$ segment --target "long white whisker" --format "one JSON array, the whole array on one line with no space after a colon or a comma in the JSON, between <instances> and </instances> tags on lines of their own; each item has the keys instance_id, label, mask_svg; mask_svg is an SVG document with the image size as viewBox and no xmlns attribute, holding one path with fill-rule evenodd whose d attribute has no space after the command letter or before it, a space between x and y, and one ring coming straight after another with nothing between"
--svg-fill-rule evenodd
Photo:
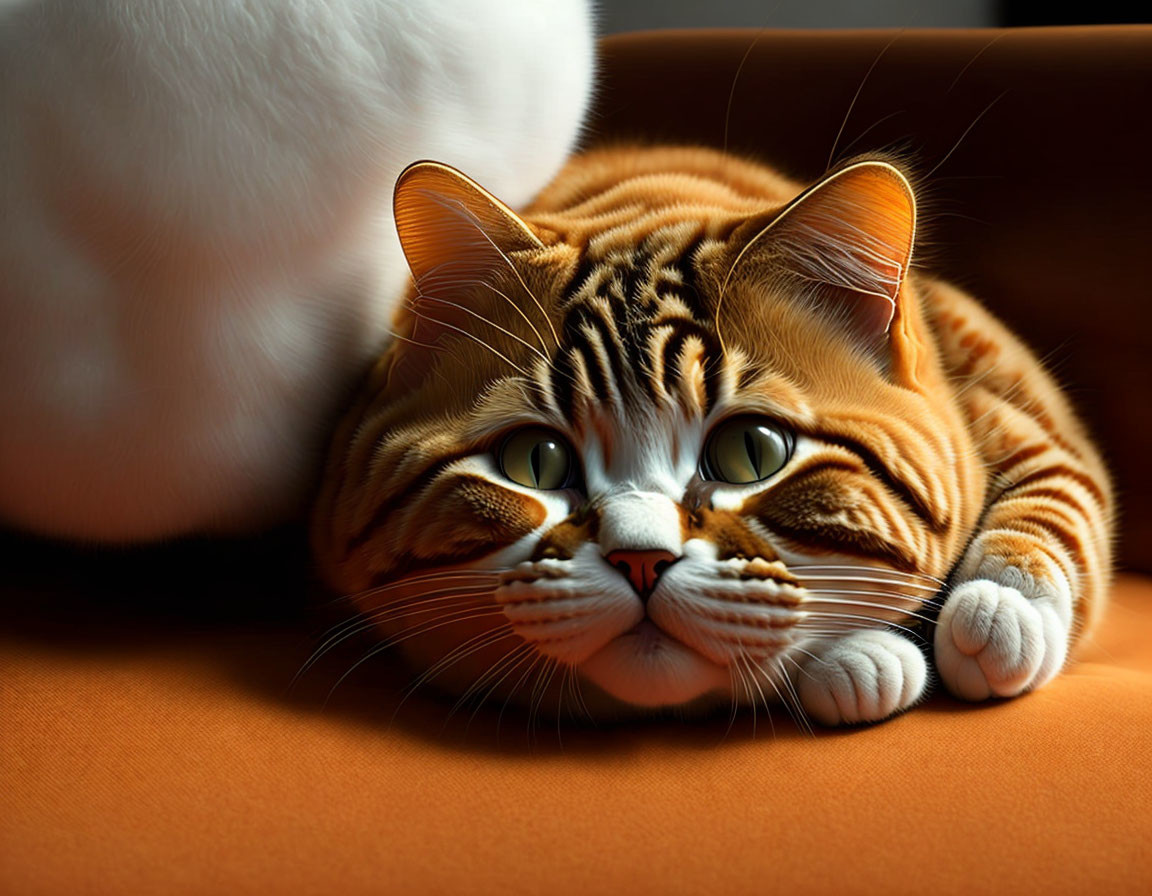
<instances>
[{"instance_id":1,"label":"long white whisker","mask_svg":"<svg viewBox=\"0 0 1152 896\"><path fill-rule=\"evenodd\" d=\"M823 613L815 612L805 614L810 617L837 619L842 619L846 621L860 620L873 624L869 626L860 626L866 628L870 627L880 629L887 627L892 627L904 632L915 639L923 639L923 635L914 630L901 625L871 616L835 613Z\"/></svg>"},{"instance_id":2,"label":"long white whisker","mask_svg":"<svg viewBox=\"0 0 1152 896\"><path fill-rule=\"evenodd\" d=\"M470 222L501 258L516 277L521 286L532 300L544 318L550 330L556 345L561 345L551 320L540 301L528 286L517 267L508 256L484 230L476 216L469 211L461 202L454 202L455 211ZM438 199L444 207L452 207L443 201Z\"/></svg>"},{"instance_id":3,"label":"long white whisker","mask_svg":"<svg viewBox=\"0 0 1152 896\"><path fill-rule=\"evenodd\" d=\"M844 576L832 574L830 575L798 575L799 579L814 581L852 582L883 584L930 592L934 594L938 592L938 586L925 585L914 582L907 582L896 579L888 579L858 576ZM801 584L806 588L810 587L803 581Z\"/></svg>"},{"instance_id":4,"label":"long white whisker","mask_svg":"<svg viewBox=\"0 0 1152 896\"><path fill-rule=\"evenodd\" d=\"M392 647L410 638L423 635L445 626L487 617L502 615L502 611L496 608L485 610L467 610L449 614L445 617L438 617L434 625L423 624L411 627L398 634L381 642L362 657L338 679L329 691L324 703L325 706L340 685L359 667L365 662Z\"/></svg>"},{"instance_id":5,"label":"long white whisker","mask_svg":"<svg viewBox=\"0 0 1152 896\"><path fill-rule=\"evenodd\" d=\"M404 699L451 666L481 650L509 637L516 637L510 626L505 626L493 631L485 631L468 639L455 647L428 668L410 684L406 690Z\"/></svg>"},{"instance_id":6,"label":"long white whisker","mask_svg":"<svg viewBox=\"0 0 1152 896\"><path fill-rule=\"evenodd\" d=\"M741 687L747 696L749 704L752 710L752 734L753 740L756 736L757 722L754 696L750 684L748 681L748 674L739 661L741 655L737 655L737 661L733 666L737 671L739 675Z\"/></svg>"},{"instance_id":7,"label":"long white whisker","mask_svg":"<svg viewBox=\"0 0 1152 896\"><path fill-rule=\"evenodd\" d=\"M551 657L542 667L535 683L530 697L528 725L528 734L530 741L533 737L536 725L536 720L546 692L554 677L556 671L559 667L559 661Z\"/></svg>"},{"instance_id":8,"label":"long white whisker","mask_svg":"<svg viewBox=\"0 0 1152 896\"><path fill-rule=\"evenodd\" d=\"M498 737L503 718L513 697L519 689L532 673L545 659L544 655L534 651L527 667L522 675L510 689L498 715L496 728ZM484 702L488 699L486 695Z\"/></svg>"},{"instance_id":9,"label":"long white whisker","mask_svg":"<svg viewBox=\"0 0 1152 896\"><path fill-rule=\"evenodd\" d=\"M874 567L858 566L847 564L803 564L788 566L789 571L802 570L832 570L865 571L871 573L878 573L909 578L919 578L935 582L940 585L944 585L945 581L929 574L891 569L878 569Z\"/></svg>"},{"instance_id":10,"label":"long white whisker","mask_svg":"<svg viewBox=\"0 0 1152 896\"><path fill-rule=\"evenodd\" d=\"M550 359L539 349L521 337L475 311L461 304L427 293L419 293L418 299L425 302L432 302L453 307L467 314L473 318L497 330L512 339L518 342L546 363L551 364Z\"/></svg>"},{"instance_id":11,"label":"long white whisker","mask_svg":"<svg viewBox=\"0 0 1152 896\"><path fill-rule=\"evenodd\" d=\"M512 309L516 311L533 332L539 342L544 357L551 367L551 360L547 358L548 346L540 332L517 302L501 290L487 280L476 278L457 278L443 282L443 285L471 285L485 288L501 297ZM442 281L437 281L439 287Z\"/></svg>"},{"instance_id":12,"label":"long white whisker","mask_svg":"<svg viewBox=\"0 0 1152 896\"><path fill-rule=\"evenodd\" d=\"M409 698L421 687L445 669L485 648L492 646L507 638L516 636L509 626L488 632L483 632L458 646L410 684L395 708L392 715L393 721Z\"/></svg>"},{"instance_id":13,"label":"long white whisker","mask_svg":"<svg viewBox=\"0 0 1152 896\"><path fill-rule=\"evenodd\" d=\"M379 586L374 586L364 590L341 596L338 600L345 601L355 601L400 588L433 581L447 581L462 578L490 580L493 584L499 583L499 572L482 570L448 570L446 571L422 574L401 578Z\"/></svg>"},{"instance_id":14,"label":"long white whisker","mask_svg":"<svg viewBox=\"0 0 1152 896\"><path fill-rule=\"evenodd\" d=\"M1010 88L1005 90L988 104L976 117L960 136L954 145L942 159L924 176L924 180L928 180L938 169L944 165L947 161L959 147L966 137L979 122L1010 90Z\"/></svg>"},{"instance_id":15,"label":"long white whisker","mask_svg":"<svg viewBox=\"0 0 1152 896\"><path fill-rule=\"evenodd\" d=\"M325 655L339 644L360 633L369 630L387 619L391 621L428 612L429 606L457 602L463 606L476 602L491 592L484 591L478 592L474 589L456 589L450 594L443 590L433 592L428 596L395 605L391 604L384 607L356 617L329 630L323 642L295 674L289 686L290 690L306 672Z\"/></svg>"},{"instance_id":16,"label":"long white whisker","mask_svg":"<svg viewBox=\"0 0 1152 896\"><path fill-rule=\"evenodd\" d=\"M779 671L781 680L786 691L790 695L797 716L810 736L815 736L813 728L804 710L795 685L784 668L782 659L792 659L791 657L786 656L776 662L776 667ZM781 694L781 698L787 706L788 701L784 699L785 695ZM792 660L793 664L799 665Z\"/></svg>"},{"instance_id":17,"label":"long white whisker","mask_svg":"<svg viewBox=\"0 0 1152 896\"><path fill-rule=\"evenodd\" d=\"M409 310L414 315L437 325L445 327L459 333L494 354L527 379L532 378L529 373L491 345L473 334L442 319L423 313L410 306Z\"/></svg>"},{"instance_id":18,"label":"long white whisker","mask_svg":"<svg viewBox=\"0 0 1152 896\"><path fill-rule=\"evenodd\" d=\"M535 652L531 644L523 643L513 647L502 657L497 660L464 691L451 709L445 720L445 724L478 693L492 683L482 699L478 701L466 727L470 727L472 721L488 698L513 669L514 669ZM494 676L500 676L499 680L493 681ZM505 674L500 675L503 670L507 670Z\"/></svg>"},{"instance_id":19,"label":"long white whisker","mask_svg":"<svg viewBox=\"0 0 1152 896\"><path fill-rule=\"evenodd\" d=\"M838 131L828 157L825 170L831 169L837 147L856 104L864 88L877 65L894 43L903 35L903 31L899 31L880 51L872 62L858 86Z\"/></svg>"},{"instance_id":20,"label":"long white whisker","mask_svg":"<svg viewBox=\"0 0 1152 896\"><path fill-rule=\"evenodd\" d=\"M806 599L806 603L826 604L872 608L885 610L900 614L903 617L910 617L926 623L933 624L937 620L919 614L886 604L864 601L833 598L824 598L818 596ZM817 595L833 593L844 594L865 594L869 592L857 592L847 591L825 592L812 592ZM883 617L874 617L879 620Z\"/></svg>"},{"instance_id":21,"label":"long white whisker","mask_svg":"<svg viewBox=\"0 0 1152 896\"><path fill-rule=\"evenodd\" d=\"M784 705L786 710L799 729L807 732L811 735L812 731L802 713L798 714L799 707L798 700L794 708L787 695L791 686L787 675L778 659L773 665L773 670L777 673L785 686L784 692L781 690L772 671L762 669L768 683L774 691L779 702Z\"/></svg>"},{"instance_id":22,"label":"long white whisker","mask_svg":"<svg viewBox=\"0 0 1152 896\"><path fill-rule=\"evenodd\" d=\"M771 714L771 708L768 699L760 685L756 671L764 672L759 665L753 662L747 654L742 652L740 656L748 668L750 678L760 696L765 708L766 717L768 718L773 738L775 741L776 735L774 720ZM755 714L755 702L753 699L753 711Z\"/></svg>"}]
</instances>

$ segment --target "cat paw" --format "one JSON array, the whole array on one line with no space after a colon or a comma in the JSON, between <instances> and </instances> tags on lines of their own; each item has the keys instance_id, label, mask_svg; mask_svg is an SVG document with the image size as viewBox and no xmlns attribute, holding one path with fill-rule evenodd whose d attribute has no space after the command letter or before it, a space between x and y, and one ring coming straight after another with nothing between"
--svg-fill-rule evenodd
<instances>
[{"instance_id":1,"label":"cat paw","mask_svg":"<svg viewBox=\"0 0 1152 896\"><path fill-rule=\"evenodd\" d=\"M794 680L802 707L808 715L827 726L879 721L913 705L924 692L928 677L927 664L921 651L909 640L891 631L878 629L857 632L840 639L813 647L807 661L802 664Z\"/></svg>"},{"instance_id":2,"label":"cat paw","mask_svg":"<svg viewBox=\"0 0 1152 896\"><path fill-rule=\"evenodd\" d=\"M935 635L935 661L940 678L953 695L969 701L982 701L994 696L1011 697L1043 685L1060 671L1067 653L1068 629L1052 600L1046 598L1030 599L1016 588L986 579L979 579L959 584L948 597L940 614Z\"/></svg>"}]
</instances>

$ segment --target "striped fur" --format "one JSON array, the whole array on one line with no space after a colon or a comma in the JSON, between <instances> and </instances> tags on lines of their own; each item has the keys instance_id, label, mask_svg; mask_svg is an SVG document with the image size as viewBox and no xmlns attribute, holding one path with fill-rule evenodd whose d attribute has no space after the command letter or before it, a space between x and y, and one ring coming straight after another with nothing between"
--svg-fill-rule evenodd
<instances>
[{"instance_id":1,"label":"striped fur","mask_svg":"<svg viewBox=\"0 0 1152 896\"><path fill-rule=\"evenodd\" d=\"M929 680L924 655L931 642L943 684L969 700L1019 693L1047 682L1103 607L1109 572L1111 497L1103 464L1054 383L1024 346L970 297L909 270L915 205L900 174L867 161L833 173L808 191L760 165L704 149L628 147L579 156L520 217L451 171L418 169L398 187L397 218L417 283L396 334L337 433L314 519L314 545L322 572L425 672L470 699L517 697L531 704L584 709L758 704L776 696L826 724L880 719L917 701ZM761 414L794 434L795 454L775 477L744 486L704 481L700 453L713 426L738 414ZM539 492L507 480L493 458L507 433L526 423L550 426L573 445L583 473L578 488ZM606 557L618 551L662 551L675 558L645 602Z\"/></svg>"}]
</instances>

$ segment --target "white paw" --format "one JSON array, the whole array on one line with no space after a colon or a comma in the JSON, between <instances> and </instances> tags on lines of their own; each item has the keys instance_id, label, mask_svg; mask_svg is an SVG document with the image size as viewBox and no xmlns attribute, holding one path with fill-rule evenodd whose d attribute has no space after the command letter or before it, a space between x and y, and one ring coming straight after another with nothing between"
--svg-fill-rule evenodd
<instances>
[{"instance_id":1,"label":"white paw","mask_svg":"<svg viewBox=\"0 0 1152 896\"><path fill-rule=\"evenodd\" d=\"M1058 673L1066 658L1069 629L1058 610L1057 601L1044 597L1029 599L1016 588L986 579L978 579L958 585L948 597L940 614L935 635L935 661L940 677L950 692L963 699L979 702L993 696L1010 697L1042 685Z\"/></svg>"},{"instance_id":2,"label":"white paw","mask_svg":"<svg viewBox=\"0 0 1152 896\"><path fill-rule=\"evenodd\" d=\"M920 650L909 640L889 630L866 630L820 645L811 650L812 656L803 663L794 680L804 710L822 724L830 726L881 720L912 705L923 694L927 680L927 664Z\"/></svg>"}]
</instances>

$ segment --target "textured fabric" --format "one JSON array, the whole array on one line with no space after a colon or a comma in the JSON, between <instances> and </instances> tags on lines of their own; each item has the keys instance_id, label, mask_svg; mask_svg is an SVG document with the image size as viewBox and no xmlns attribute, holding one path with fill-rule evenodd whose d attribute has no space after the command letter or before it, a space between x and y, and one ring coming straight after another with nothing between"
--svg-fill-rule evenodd
<instances>
[{"instance_id":1,"label":"textured fabric","mask_svg":"<svg viewBox=\"0 0 1152 896\"><path fill-rule=\"evenodd\" d=\"M562 749L545 723L529 745L523 716L460 713L444 725L449 706L419 694L393 712L406 680L387 659L366 662L322 702L343 671L364 654L365 642L345 643L288 689L324 626L324 613L307 613L297 542L83 556L8 538L0 550L0 894L279 893L1142 893L1152 891L1152 579L1123 578L1105 624L1072 669L1041 692L1012 702L969 708L943 697L878 727L805 736L777 710L775 736L766 724L676 723L566 733ZM1003 94L931 179L936 216L928 246L934 269L972 289L1044 352L1057 348L1057 371L1104 438L1127 510L1121 542L1127 564L1152 569L1151 417L1144 411L1152 371L1146 311L1150 118L1142 112L1152 77L1152 28L901 34L878 62L845 126L841 149L875 124L856 150L914 136L930 169L991 101ZM729 145L817 176L862 77L894 34L761 34L735 87L732 78L755 33L635 35L609 40L595 134L723 143L730 94Z\"/></svg>"},{"instance_id":2,"label":"textured fabric","mask_svg":"<svg viewBox=\"0 0 1152 896\"><path fill-rule=\"evenodd\" d=\"M1034 696L974 708L940 697L898 719L869 729L803 735L777 710L775 736L761 717L754 738L747 724L663 724L567 734L561 747L545 722L529 746L523 716L505 715L498 747L493 717L479 715L465 735L466 711L440 732L448 706L413 697L392 723L396 684L376 666L348 680L323 712L318 701L337 676L331 667L317 674L316 698L284 697L285 684L308 650L298 630L258 633L246 628L119 632L113 644L84 650L46 631L2 638L0 893L525 893L1148 892L1152 793L1152 579L1126 578L1116 589L1110 618L1073 669Z\"/></svg>"}]
</instances>

